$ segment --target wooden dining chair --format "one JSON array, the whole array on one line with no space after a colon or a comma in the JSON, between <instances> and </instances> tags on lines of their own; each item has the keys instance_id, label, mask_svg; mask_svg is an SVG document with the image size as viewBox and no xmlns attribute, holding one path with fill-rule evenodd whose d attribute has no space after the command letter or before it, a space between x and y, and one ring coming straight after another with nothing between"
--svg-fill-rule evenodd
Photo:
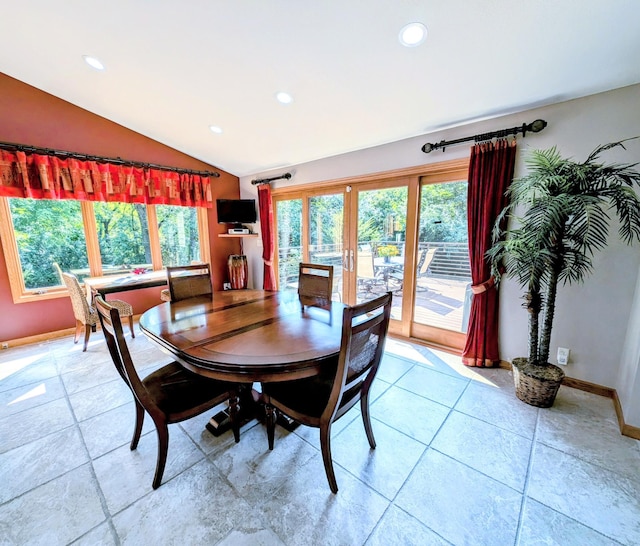
<instances>
[{"instance_id":1,"label":"wooden dining chair","mask_svg":"<svg viewBox=\"0 0 640 546\"><path fill-rule=\"evenodd\" d=\"M262 384L262 395L267 415L267 429L269 449L273 449L275 424L278 410L297 422L320 429L320 443L327 478L332 492L337 493L338 489L331 457L330 438L332 423L341 417L359 401L365 430L371 449L376 447L369 412L369 393L380 364L390 319L392 295L390 291L378 298L344 309L341 346L337 361L327 363L327 368L322 374L308 379Z\"/></svg>"},{"instance_id":2,"label":"wooden dining chair","mask_svg":"<svg viewBox=\"0 0 640 546\"><path fill-rule=\"evenodd\" d=\"M130 449L136 449L141 433L146 411L154 421L158 440L158 451L156 467L152 486L156 490L161 484L167 457L169 438L168 424L184 421L209 410L225 402L235 390L235 384L207 378L189 371L176 361L163 366L141 380L136 370L123 334L121 321L117 310L101 297L97 295L95 302L100 321L112 360L118 372L132 392L136 410L136 421ZM229 412L235 439L239 441L239 426L234 417L234 412Z\"/></svg>"},{"instance_id":3,"label":"wooden dining chair","mask_svg":"<svg viewBox=\"0 0 640 546\"><path fill-rule=\"evenodd\" d=\"M171 302L177 302L188 298L200 296L209 296L213 293L211 277L210 264L204 263L202 264L194 264L182 266L172 266L166 268Z\"/></svg>"},{"instance_id":4,"label":"wooden dining chair","mask_svg":"<svg viewBox=\"0 0 640 546\"><path fill-rule=\"evenodd\" d=\"M333 286L333 266L321 264L300 263L299 267L298 288L298 295L303 311L305 306L314 306L329 309L331 305Z\"/></svg>"},{"instance_id":5,"label":"wooden dining chair","mask_svg":"<svg viewBox=\"0 0 640 546\"><path fill-rule=\"evenodd\" d=\"M81 332L85 333L84 340L83 353L87 350L88 342L90 337L91 331L95 331L96 326L98 322L98 315L93 305L90 305L84 292L76 276L70 273L60 271L60 275L68 290L72 305L74 316L76 320L76 329L74 339L74 343L78 342ZM121 300L109 300L110 304L117 309L121 316L128 317L131 336L135 338L133 318L133 308L131 304Z\"/></svg>"}]
</instances>

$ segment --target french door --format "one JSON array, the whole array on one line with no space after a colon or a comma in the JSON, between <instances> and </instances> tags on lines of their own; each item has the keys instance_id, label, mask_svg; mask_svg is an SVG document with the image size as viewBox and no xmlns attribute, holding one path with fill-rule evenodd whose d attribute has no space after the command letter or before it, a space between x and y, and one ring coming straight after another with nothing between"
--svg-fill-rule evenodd
<instances>
[{"instance_id":1,"label":"french door","mask_svg":"<svg viewBox=\"0 0 640 546\"><path fill-rule=\"evenodd\" d=\"M277 240L277 265L279 289L297 289L298 264L302 261L334 265L333 299L353 304L374 298L387 291L394 293L390 332L409 337L416 337L446 348L461 349L464 345L470 279L466 238L466 159L423 168L424 172L397 172L308 189L286 189L273 191Z\"/></svg>"}]
</instances>

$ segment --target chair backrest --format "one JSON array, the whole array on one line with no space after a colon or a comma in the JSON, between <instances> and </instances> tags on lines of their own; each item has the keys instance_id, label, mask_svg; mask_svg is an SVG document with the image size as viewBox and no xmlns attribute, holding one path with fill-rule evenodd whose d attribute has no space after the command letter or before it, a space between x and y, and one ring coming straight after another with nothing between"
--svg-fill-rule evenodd
<instances>
[{"instance_id":1,"label":"chair backrest","mask_svg":"<svg viewBox=\"0 0 640 546\"><path fill-rule=\"evenodd\" d=\"M60 274L69 292L75 319L85 324L90 321L92 311L76 276L70 273L62 272L61 270Z\"/></svg>"},{"instance_id":2,"label":"chair backrest","mask_svg":"<svg viewBox=\"0 0 640 546\"><path fill-rule=\"evenodd\" d=\"M392 293L388 292L379 297L344 309L343 314L342 340L336 375L327 407L325 408L323 417L327 418L334 413L345 395L349 396L349 403L341 408L346 410L359 400L362 391L369 388L374 379L379 367L389 326L392 298Z\"/></svg>"},{"instance_id":3,"label":"chair backrest","mask_svg":"<svg viewBox=\"0 0 640 546\"><path fill-rule=\"evenodd\" d=\"M118 310L107 303L99 294L95 299L95 306L112 360L119 374L131 390L133 394L147 411L152 415L154 411L160 411L153 399L144 386L136 370L124 337L121 319Z\"/></svg>"},{"instance_id":4,"label":"chair backrest","mask_svg":"<svg viewBox=\"0 0 640 546\"><path fill-rule=\"evenodd\" d=\"M375 279L374 260L373 253L370 251L357 251L357 268L356 270L358 278Z\"/></svg>"},{"instance_id":5,"label":"chair backrest","mask_svg":"<svg viewBox=\"0 0 640 546\"><path fill-rule=\"evenodd\" d=\"M298 295L302 306L314 306L328 309L331 305L331 297L333 289L333 266L329 265L320 264L300 263L299 268L298 291Z\"/></svg>"},{"instance_id":6,"label":"chair backrest","mask_svg":"<svg viewBox=\"0 0 640 546\"><path fill-rule=\"evenodd\" d=\"M175 302L193 297L202 296L209 296L213 293L210 268L209 263L180 266L166 267L169 290L171 298L171 302Z\"/></svg>"},{"instance_id":7,"label":"chair backrest","mask_svg":"<svg viewBox=\"0 0 640 546\"><path fill-rule=\"evenodd\" d=\"M62 277L63 272L61 268L57 262L52 262L52 264L57 273L61 283L64 284L64 280L63 275Z\"/></svg>"},{"instance_id":8,"label":"chair backrest","mask_svg":"<svg viewBox=\"0 0 640 546\"><path fill-rule=\"evenodd\" d=\"M435 254L437 250L437 246L433 248L425 249L422 254L419 260L418 267L418 277L421 277L427 274L428 269L432 262Z\"/></svg>"}]
</instances>

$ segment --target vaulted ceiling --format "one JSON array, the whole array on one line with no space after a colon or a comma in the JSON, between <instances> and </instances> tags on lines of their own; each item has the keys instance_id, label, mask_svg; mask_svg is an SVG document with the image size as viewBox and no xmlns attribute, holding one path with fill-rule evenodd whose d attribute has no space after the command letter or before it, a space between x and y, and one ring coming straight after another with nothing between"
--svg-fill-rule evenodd
<instances>
[{"instance_id":1,"label":"vaulted ceiling","mask_svg":"<svg viewBox=\"0 0 640 546\"><path fill-rule=\"evenodd\" d=\"M578 97L640 82L640 3L635 0L446 0L190 0L111 0L107 2L23 0L3 3L0 39L0 71L231 173L242 176L420 135L435 130ZM418 21L426 26L429 34L423 43L412 48L401 45L397 35L405 24ZM97 57L106 67L102 72L88 67L82 55ZM280 90L289 93L294 101L284 106L275 99ZM223 132L214 133L209 126L219 127Z\"/></svg>"}]
</instances>

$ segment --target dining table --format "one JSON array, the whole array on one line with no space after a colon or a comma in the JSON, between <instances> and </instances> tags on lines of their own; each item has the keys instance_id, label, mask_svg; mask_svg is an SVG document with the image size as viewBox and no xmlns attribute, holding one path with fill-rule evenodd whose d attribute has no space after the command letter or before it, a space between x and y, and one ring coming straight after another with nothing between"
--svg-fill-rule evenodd
<instances>
[{"instance_id":1,"label":"dining table","mask_svg":"<svg viewBox=\"0 0 640 546\"><path fill-rule=\"evenodd\" d=\"M151 308L140 315L139 324L141 331L188 370L207 377L250 386L255 383L296 380L317 375L339 355L342 335L342 316L345 304L333 301L329 309L310 307L301 308L296 290L270 291L242 289L218 291L209 296L190 298L176 302L165 302ZM236 404L245 406L257 400L256 392L249 388L243 391L252 393L243 400L233 394L229 399L230 411L237 411ZM219 414L212 419L213 428L207 427L212 432L220 431L223 419Z\"/></svg>"},{"instance_id":2,"label":"dining table","mask_svg":"<svg viewBox=\"0 0 640 546\"><path fill-rule=\"evenodd\" d=\"M88 277L83 280L87 289L87 294L91 296L99 294L104 298L107 294L153 287L158 287L167 285L167 275L165 270L159 270L137 274L132 272L124 274L100 276L98 277Z\"/></svg>"}]
</instances>

